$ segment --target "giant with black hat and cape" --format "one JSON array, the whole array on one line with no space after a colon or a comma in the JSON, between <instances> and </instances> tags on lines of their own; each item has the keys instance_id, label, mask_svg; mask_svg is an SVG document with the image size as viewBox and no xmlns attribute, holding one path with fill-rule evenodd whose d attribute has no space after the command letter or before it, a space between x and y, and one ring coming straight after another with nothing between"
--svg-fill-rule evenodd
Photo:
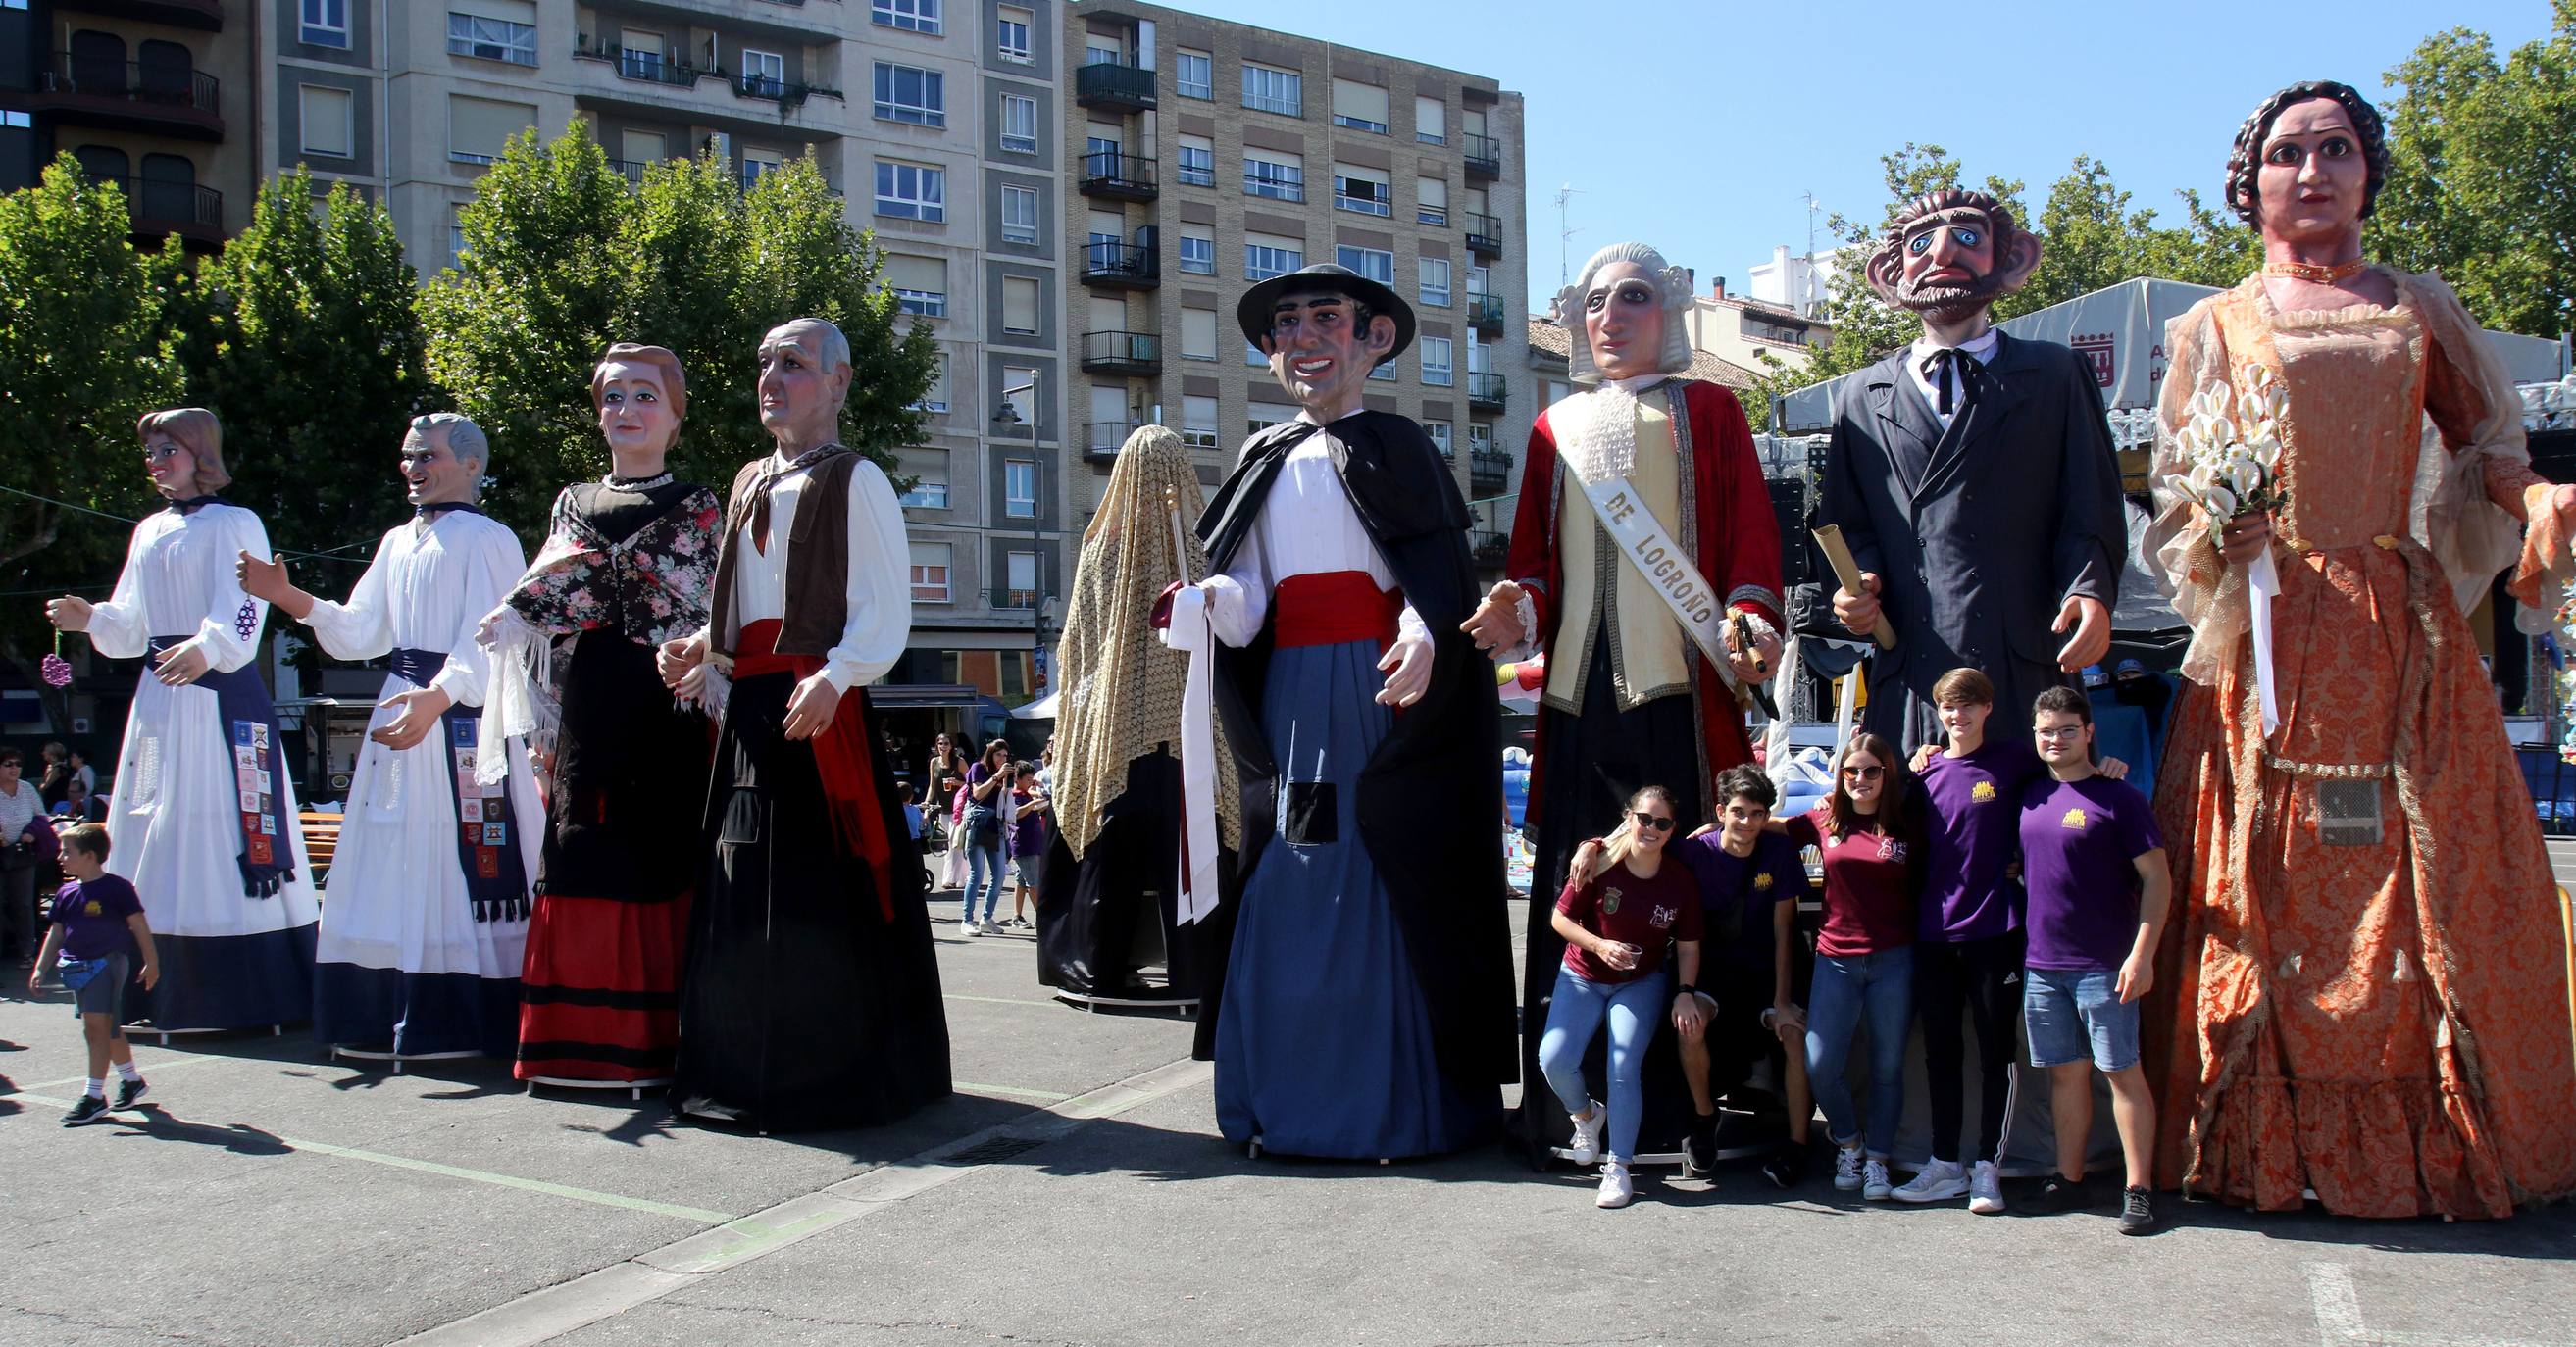
<instances>
[{"instance_id":1,"label":"giant with black hat and cape","mask_svg":"<svg viewBox=\"0 0 2576 1347\"><path fill-rule=\"evenodd\" d=\"M1231 941L1204 993L1198 1055L1215 1059L1218 1122L1227 1139L1285 1153L1350 1159L1438 1154L1490 1139L1500 1126L1500 1085L1516 1075L1506 891L1499 847L1498 709L1490 666L1457 630L1476 598L1464 500L1425 433L1413 421L1361 405L1367 374L1409 344L1415 319L1395 293L1346 269L1325 264L1255 285L1237 308L1245 337L1270 353L1273 374L1304 408L1298 419L1256 433L1200 524L1214 575L1176 600L1201 605L1221 647L1216 697L1239 763L1243 800L1242 897L1219 911L1201 938Z\"/></svg>"}]
</instances>

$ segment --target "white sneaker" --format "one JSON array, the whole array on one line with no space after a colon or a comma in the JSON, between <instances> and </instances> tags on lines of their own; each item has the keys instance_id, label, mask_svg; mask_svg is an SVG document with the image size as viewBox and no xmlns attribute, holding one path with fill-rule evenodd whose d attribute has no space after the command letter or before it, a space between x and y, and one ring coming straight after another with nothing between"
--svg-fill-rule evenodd
<instances>
[{"instance_id":1,"label":"white sneaker","mask_svg":"<svg viewBox=\"0 0 2576 1347\"><path fill-rule=\"evenodd\" d=\"M1606 1121L1606 1110L1599 1101L1592 1101L1588 1117L1570 1117L1573 1127L1573 1136L1569 1146L1569 1159L1578 1166L1587 1166L1601 1159L1601 1140Z\"/></svg>"},{"instance_id":2,"label":"white sneaker","mask_svg":"<svg viewBox=\"0 0 2576 1347\"><path fill-rule=\"evenodd\" d=\"M988 918L981 925L980 930L982 934L993 935L1003 934L1004 929L1002 925Z\"/></svg>"},{"instance_id":3,"label":"white sneaker","mask_svg":"<svg viewBox=\"0 0 2576 1347\"><path fill-rule=\"evenodd\" d=\"M979 936L981 931L977 924L970 918L962 918L959 924L959 932L962 937L971 938Z\"/></svg>"},{"instance_id":4,"label":"white sneaker","mask_svg":"<svg viewBox=\"0 0 2576 1347\"><path fill-rule=\"evenodd\" d=\"M1970 1184L1969 1211L1983 1215L2003 1214L2007 1209L2000 1185L1999 1169L1993 1161L1979 1161L1974 1164Z\"/></svg>"},{"instance_id":5,"label":"white sneaker","mask_svg":"<svg viewBox=\"0 0 2576 1347\"><path fill-rule=\"evenodd\" d=\"M1893 1190L1887 1165L1884 1160L1872 1158L1865 1162L1862 1190L1865 1201L1886 1201L1892 1196Z\"/></svg>"},{"instance_id":6,"label":"white sneaker","mask_svg":"<svg viewBox=\"0 0 2576 1347\"><path fill-rule=\"evenodd\" d=\"M1603 1164L1601 1181L1595 1205L1603 1209L1614 1209L1626 1206L1634 1199L1634 1189L1628 1166L1623 1162L1612 1160Z\"/></svg>"},{"instance_id":7,"label":"white sneaker","mask_svg":"<svg viewBox=\"0 0 2576 1347\"><path fill-rule=\"evenodd\" d=\"M1894 1189L1892 1195L1895 1200L1910 1203L1928 1203L1954 1199L1968 1194L1970 1185L1966 1171L1957 1161L1934 1159L1928 1161L1907 1184Z\"/></svg>"},{"instance_id":8,"label":"white sneaker","mask_svg":"<svg viewBox=\"0 0 2576 1347\"><path fill-rule=\"evenodd\" d=\"M1855 1191L1862 1187L1863 1151L1858 1145L1838 1147L1835 1164L1834 1187L1841 1191Z\"/></svg>"}]
</instances>

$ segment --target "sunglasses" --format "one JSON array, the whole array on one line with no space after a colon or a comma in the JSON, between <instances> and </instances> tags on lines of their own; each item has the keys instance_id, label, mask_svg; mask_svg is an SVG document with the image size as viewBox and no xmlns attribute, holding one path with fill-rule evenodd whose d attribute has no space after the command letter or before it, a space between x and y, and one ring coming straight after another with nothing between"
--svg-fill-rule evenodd
<instances>
[{"instance_id":1,"label":"sunglasses","mask_svg":"<svg viewBox=\"0 0 2576 1347\"><path fill-rule=\"evenodd\" d=\"M1674 826L1674 820L1669 817L1658 816L1646 811L1633 811L1633 818L1640 827L1651 828L1658 832L1669 832Z\"/></svg>"},{"instance_id":2,"label":"sunglasses","mask_svg":"<svg viewBox=\"0 0 2576 1347\"><path fill-rule=\"evenodd\" d=\"M1848 779L1873 780L1880 779L1884 774L1884 768L1879 765L1868 765L1864 766L1846 766L1841 771L1842 776Z\"/></svg>"}]
</instances>

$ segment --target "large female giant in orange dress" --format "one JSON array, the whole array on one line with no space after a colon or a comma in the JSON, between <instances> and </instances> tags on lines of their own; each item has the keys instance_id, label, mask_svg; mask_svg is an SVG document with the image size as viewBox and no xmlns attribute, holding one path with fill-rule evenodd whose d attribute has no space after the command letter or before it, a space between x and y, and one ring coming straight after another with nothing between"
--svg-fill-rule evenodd
<instances>
[{"instance_id":1,"label":"large female giant in orange dress","mask_svg":"<svg viewBox=\"0 0 2576 1347\"><path fill-rule=\"evenodd\" d=\"M2360 260L2360 221L2385 172L2379 116L2346 86L2316 83L2275 94L2240 131L2229 196L2266 240L2264 272L2199 304L2170 326L2157 471L2160 510L2147 541L2194 632L2156 803L2185 899L2164 948L2149 1066L2163 1096L2159 1165L2165 1183L2263 1209L2297 1207L2308 1193L2334 1212L2372 1216L2505 1216L2521 1203L2576 1191L2576 1065L2571 1065L2567 945L2550 864L2462 609L2509 563L2525 600L2538 597L2544 563L2564 559L2575 489L2549 487L2529 470L2513 387L2447 286ZM2240 518L2213 537L2209 512L2173 483L2192 467L2176 443L2202 390L2228 385L2241 414L2265 372L2284 389L2278 511ZM2269 605L2273 721L2266 732L2250 580L2267 550L2279 577Z\"/></svg>"}]
</instances>

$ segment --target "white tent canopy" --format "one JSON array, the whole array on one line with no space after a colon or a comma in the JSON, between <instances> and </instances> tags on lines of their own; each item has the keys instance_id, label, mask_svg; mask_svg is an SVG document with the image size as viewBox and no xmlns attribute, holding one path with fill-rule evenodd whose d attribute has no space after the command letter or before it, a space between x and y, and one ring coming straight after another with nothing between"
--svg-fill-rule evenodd
<instances>
[{"instance_id":1,"label":"white tent canopy","mask_svg":"<svg viewBox=\"0 0 2576 1347\"><path fill-rule=\"evenodd\" d=\"M1998 324L2017 338L2066 344L2092 362L2107 408L2120 409L2153 408L2166 363L2163 341L2166 324L2213 290L2209 287L2153 278L2137 278ZM2488 331L2486 337L2517 383L2554 382L2566 372L2562 346L2556 341ZM1851 374L1795 391L1780 400L1778 415L1782 434L1806 434L1830 430L1832 400L1842 382L1860 376Z\"/></svg>"}]
</instances>

